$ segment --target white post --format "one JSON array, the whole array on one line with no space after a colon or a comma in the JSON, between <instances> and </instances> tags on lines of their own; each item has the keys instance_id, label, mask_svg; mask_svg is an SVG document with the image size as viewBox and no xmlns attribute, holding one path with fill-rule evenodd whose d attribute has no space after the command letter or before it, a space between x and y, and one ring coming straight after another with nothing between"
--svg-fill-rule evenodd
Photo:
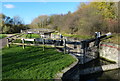
<instances>
[{"instance_id":1,"label":"white post","mask_svg":"<svg viewBox=\"0 0 120 81\"><path fill-rule=\"evenodd\" d=\"M7 47L10 47L9 40L9 38L7 38Z\"/></svg>"},{"instance_id":2,"label":"white post","mask_svg":"<svg viewBox=\"0 0 120 81\"><path fill-rule=\"evenodd\" d=\"M43 37L43 52L45 49L45 39Z\"/></svg>"},{"instance_id":3,"label":"white post","mask_svg":"<svg viewBox=\"0 0 120 81\"><path fill-rule=\"evenodd\" d=\"M64 41L64 55L66 52L66 39L64 39L63 43Z\"/></svg>"},{"instance_id":4,"label":"white post","mask_svg":"<svg viewBox=\"0 0 120 81\"><path fill-rule=\"evenodd\" d=\"M23 47L24 50L25 48L25 44L24 46L25 41L26 40L22 39Z\"/></svg>"}]
</instances>

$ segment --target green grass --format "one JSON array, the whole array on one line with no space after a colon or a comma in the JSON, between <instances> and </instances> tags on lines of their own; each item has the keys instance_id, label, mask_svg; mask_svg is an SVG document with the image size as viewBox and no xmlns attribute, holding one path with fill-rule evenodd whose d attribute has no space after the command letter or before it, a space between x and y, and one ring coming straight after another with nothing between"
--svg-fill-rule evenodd
<instances>
[{"instance_id":1,"label":"green grass","mask_svg":"<svg viewBox=\"0 0 120 81\"><path fill-rule=\"evenodd\" d=\"M31 37L30 34L25 34L21 36L24 38L40 38L40 35L36 34L31 34Z\"/></svg>"},{"instance_id":2,"label":"green grass","mask_svg":"<svg viewBox=\"0 0 120 81\"><path fill-rule=\"evenodd\" d=\"M22 40L21 39L17 39L12 42L16 43L22 43Z\"/></svg>"},{"instance_id":3,"label":"green grass","mask_svg":"<svg viewBox=\"0 0 120 81\"><path fill-rule=\"evenodd\" d=\"M30 36L30 35L25 34L21 36L23 38L40 38L40 35L36 34L32 34L31 37ZM23 42L19 39L17 39L13 41L15 42L13 43L21 43ZM26 41L24 42L27 43L32 43L34 42Z\"/></svg>"},{"instance_id":4,"label":"green grass","mask_svg":"<svg viewBox=\"0 0 120 81\"><path fill-rule=\"evenodd\" d=\"M67 54L64 54L60 52L57 52L54 48L48 47L46 47L45 51L42 51L42 47L38 47L28 46L24 49L21 48L23 47L17 46L12 46L11 48L7 48L7 47L2 49L2 74L3 72L2 77L4 79L50 79L54 78L55 74L71 64L76 61L73 57Z\"/></svg>"},{"instance_id":5,"label":"green grass","mask_svg":"<svg viewBox=\"0 0 120 81\"><path fill-rule=\"evenodd\" d=\"M117 44L119 44L120 46L120 40L119 42L120 38L120 34L112 34L112 37L108 39L105 39L104 42L112 43ZM84 39L82 40L87 39L94 38L94 36L82 35L78 35L72 34L74 35L70 34L63 34L63 36L75 38Z\"/></svg>"},{"instance_id":6,"label":"green grass","mask_svg":"<svg viewBox=\"0 0 120 81\"><path fill-rule=\"evenodd\" d=\"M91 37L92 36L82 35L70 34L63 34L63 36L74 38L85 39L90 39Z\"/></svg>"},{"instance_id":7,"label":"green grass","mask_svg":"<svg viewBox=\"0 0 120 81\"><path fill-rule=\"evenodd\" d=\"M112 43L117 44L119 44L120 46L120 34L113 34L111 38L108 39L103 41L104 42Z\"/></svg>"},{"instance_id":8,"label":"green grass","mask_svg":"<svg viewBox=\"0 0 120 81\"><path fill-rule=\"evenodd\" d=\"M0 34L0 39L7 37L7 35L5 34Z\"/></svg>"},{"instance_id":9,"label":"green grass","mask_svg":"<svg viewBox=\"0 0 120 81\"><path fill-rule=\"evenodd\" d=\"M22 43L22 40L21 39L17 39L12 42L14 43ZM26 44L33 44L35 42L31 41L25 41Z\"/></svg>"}]
</instances>

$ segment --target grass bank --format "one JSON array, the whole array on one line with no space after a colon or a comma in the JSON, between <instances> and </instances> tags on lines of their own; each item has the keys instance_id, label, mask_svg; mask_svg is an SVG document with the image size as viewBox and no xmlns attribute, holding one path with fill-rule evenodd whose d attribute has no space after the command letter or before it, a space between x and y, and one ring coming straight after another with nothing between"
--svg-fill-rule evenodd
<instances>
[{"instance_id":1,"label":"grass bank","mask_svg":"<svg viewBox=\"0 0 120 81\"><path fill-rule=\"evenodd\" d=\"M108 39L105 39L104 42L106 42L110 43L119 44L120 46L120 33L116 34L112 34L112 37ZM94 36L82 35L69 34L63 34L63 36L74 38L82 39L83 40L87 39L94 38Z\"/></svg>"},{"instance_id":2,"label":"grass bank","mask_svg":"<svg viewBox=\"0 0 120 81\"><path fill-rule=\"evenodd\" d=\"M36 34L30 34L32 35L28 34L25 34L21 36L24 38L40 38L40 35Z\"/></svg>"},{"instance_id":3,"label":"grass bank","mask_svg":"<svg viewBox=\"0 0 120 81\"><path fill-rule=\"evenodd\" d=\"M93 37L91 36L86 35L82 35L70 34L63 34L63 36L74 38L83 39L89 39Z\"/></svg>"},{"instance_id":4,"label":"grass bank","mask_svg":"<svg viewBox=\"0 0 120 81\"><path fill-rule=\"evenodd\" d=\"M103 41L104 42L112 43L117 44L119 44L120 46L120 34L113 34L111 38L108 39Z\"/></svg>"},{"instance_id":5,"label":"grass bank","mask_svg":"<svg viewBox=\"0 0 120 81\"><path fill-rule=\"evenodd\" d=\"M7 48L7 47L2 49L2 63L3 61L2 66L2 74L3 72L2 77L4 79L50 79L54 78L55 74L71 64L76 61L73 57L67 54L64 54L56 51L55 48L47 47L46 47L45 51L42 51L42 47L38 47L28 46L24 49L21 48L23 47L18 46L14 46L14 44L11 48Z\"/></svg>"},{"instance_id":6,"label":"grass bank","mask_svg":"<svg viewBox=\"0 0 120 81\"><path fill-rule=\"evenodd\" d=\"M0 39L7 37L7 35L5 34L0 34Z\"/></svg>"},{"instance_id":7,"label":"grass bank","mask_svg":"<svg viewBox=\"0 0 120 81\"><path fill-rule=\"evenodd\" d=\"M20 37L23 38L40 38L40 35L38 34L31 34L31 37L29 33L29 36L28 34L24 34ZM19 39L17 39L13 41L15 42L13 43L21 43L23 42ZM24 43L34 43L32 42L24 41L26 42Z\"/></svg>"}]
</instances>

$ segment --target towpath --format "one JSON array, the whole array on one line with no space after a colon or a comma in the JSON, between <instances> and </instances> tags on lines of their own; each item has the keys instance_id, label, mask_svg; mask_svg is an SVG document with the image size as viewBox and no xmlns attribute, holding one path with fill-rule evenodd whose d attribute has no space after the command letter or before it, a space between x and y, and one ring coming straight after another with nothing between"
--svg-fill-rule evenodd
<instances>
[{"instance_id":1,"label":"towpath","mask_svg":"<svg viewBox=\"0 0 120 81\"><path fill-rule=\"evenodd\" d=\"M14 35L12 34L8 34L6 38L0 39L0 49L1 49L5 46L7 45L7 38L8 37Z\"/></svg>"}]
</instances>

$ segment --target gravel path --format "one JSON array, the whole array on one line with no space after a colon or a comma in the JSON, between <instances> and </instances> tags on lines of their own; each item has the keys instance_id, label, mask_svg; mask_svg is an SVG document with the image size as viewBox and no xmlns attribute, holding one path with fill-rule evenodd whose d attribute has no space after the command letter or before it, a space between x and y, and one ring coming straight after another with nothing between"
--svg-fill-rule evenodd
<instances>
[{"instance_id":1,"label":"gravel path","mask_svg":"<svg viewBox=\"0 0 120 81\"><path fill-rule=\"evenodd\" d=\"M0 39L0 49L1 49L5 46L7 45L7 38L2 38L4 39Z\"/></svg>"},{"instance_id":2,"label":"gravel path","mask_svg":"<svg viewBox=\"0 0 120 81\"><path fill-rule=\"evenodd\" d=\"M0 49L1 49L5 46L7 45L7 37L13 36L11 35L15 35L13 34L8 34L6 35L8 36L2 39L0 39Z\"/></svg>"}]
</instances>

